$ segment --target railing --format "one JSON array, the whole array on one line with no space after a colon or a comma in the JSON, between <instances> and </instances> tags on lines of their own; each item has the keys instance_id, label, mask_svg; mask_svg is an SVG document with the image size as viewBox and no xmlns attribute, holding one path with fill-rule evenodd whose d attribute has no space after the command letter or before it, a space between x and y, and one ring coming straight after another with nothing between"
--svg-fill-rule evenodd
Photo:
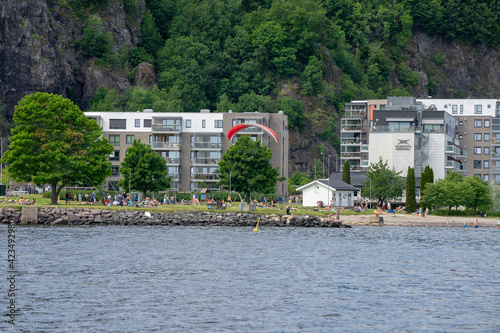
<instances>
[{"instance_id":1,"label":"railing","mask_svg":"<svg viewBox=\"0 0 500 333\"><path fill-rule=\"evenodd\" d=\"M341 139L341 145L350 144L359 144L361 143L361 139Z\"/></svg>"},{"instance_id":2,"label":"railing","mask_svg":"<svg viewBox=\"0 0 500 333\"><path fill-rule=\"evenodd\" d=\"M192 174L191 177L194 180L199 180L214 181L218 181L219 179L218 174Z\"/></svg>"},{"instance_id":3,"label":"railing","mask_svg":"<svg viewBox=\"0 0 500 333\"><path fill-rule=\"evenodd\" d=\"M369 161L367 160L361 160L360 163L360 167L366 168L369 167Z\"/></svg>"},{"instance_id":4,"label":"railing","mask_svg":"<svg viewBox=\"0 0 500 333\"><path fill-rule=\"evenodd\" d=\"M491 140L491 144L493 144L500 145L500 138L492 138Z\"/></svg>"},{"instance_id":5,"label":"railing","mask_svg":"<svg viewBox=\"0 0 500 333\"><path fill-rule=\"evenodd\" d=\"M360 165L354 165L350 166L350 171L352 171L356 172L361 171L361 169Z\"/></svg>"},{"instance_id":6,"label":"railing","mask_svg":"<svg viewBox=\"0 0 500 333\"><path fill-rule=\"evenodd\" d=\"M171 142L153 142L152 141L151 146L153 149L180 149L181 147L181 142L175 142L169 143Z\"/></svg>"},{"instance_id":7,"label":"railing","mask_svg":"<svg viewBox=\"0 0 500 333\"><path fill-rule=\"evenodd\" d=\"M152 125L152 129L153 131L170 132L180 132L181 128L181 126L179 125L166 125L158 124L154 124Z\"/></svg>"},{"instance_id":8,"label":"railing","mask_svg":"<svg viewBox=\"0 0 500 333\"><path fill-rule=\"evenodd\" d=\"M221 160L220 158L214 159L216 158L193 158L192 163L195 164L216 164Z\"/></svg>"},{"instance_id":9,"label":"railing","mask_svg":"<svg viewBox=\"0 0 500 333\"><path fill-rule=\"evenodd\" d=\"M178 180L176 181L180 180L180 174L178 173L169 173L167 176L172 178L174 180Z\"/></svg>"},{"instance_id":10,"label":"railing","mask_svg":"<svg viewBox=\"0 0 500 333\"><path fill-rule=\"evenodd\" d=\"M194 142L193 144L192 142L192 147L196 149L219 149L219 151L222 147L222 143L203 142Z\"/></svg>"},{"instance_id":11,"label":"railing","mask_svg":"<svg viewBox=\"0 0 500 333\"><path fill-rule=\"evenodd\" d=\"M491 167L490 169L491 173L500 173L500 167Z\"/></svg>"},{"instance_id":12,"label":"railing","mask_svg":"<svg viewBox=\"0 0 500 333\"><path fill-rule=\"evenodd\" d=\"M343 118L359 118L366 119L366 117L367 113L366 113L365 109L361 109L363 110L346 110Z\"/></svg>"},{"instance_id":13,"label":"railing","mask_svg":"<svg viewBox=\"0 0 500 333\"><path fill-rule=\"evenodd\" d=\"M499 132L500 130L500 125L498 125L492 124L491 128L492 132Z\"/></svg>"},{"instance_id":14,"label":"railing","mask_svg":"<svg viewBox=\"0 0 500 333\"><path fill-rule=\"evenodd\" d=\"M342 131L346 132L349 131L361 131L363 130L362 126L358 125L343 125L342 127Z\"/></svg>"},{"instance_id":15,"label":"railing","mask_svg":"<svg viewBox=\"0 0 500 333\"><path fill-rule=\"evenodd\" d=\"M165 160L167 164L179 164L180 162L180 158L172 158L166 157Z\"/></svg>"},{"instance_id":16,"label":"railing","mask_svg":"<svg viewBox=\"0 0 500 333\"><path fill-rule=\"evenodd\" d=\"M460 155L462 151L463 150L459 147L451 145L447 145L444 152L458 155Z\"/></svg>"},{"instance_id":17,"label":"railing","mask_svg":"<svg viewBox=\"0 0 500 333\"><path fill-rule=\"evenodd\" d=\"M428 129L430 128L427 128L424 124L424 132L427 133L445 133L445 129L443 128L436 129L434 128Z\"/></svg>"},{"instance_id":18,"label":"railing","mask_svg":"<svg viewBox=\"0 0 500 333\"><path fill-rule=\"evenodd\" d=\"M342 152L341 154L341 158L351 157L352 158L360 158L362 157L362 153L358 152Z\"/></svg>"},{"instance_id":19,"label":"railing","mask_svg":"<svg viewBox=\"0 0 500 333\"><path fill-rule=\"evenodd\" d=\"M500 159L500 153L491 153L491 157L496 159Z\"/></svg>"},{"instance_id":20,"label":"railing","mask_svg":"<svg viewBox=\"0 0 500 333\"><path fill-rule=\"evenodd\" d=\"M445 167L449 169L460 170L461 168L461 164L455 161L446 161L446 165Z\"/></svg>"},{"instance_id":21,"label":"railing","mask_svg":"<svg viewBox=\"0 0 500 333\"><path fill-rule=\"evenodd\" d=\"M374 132L385 132L404 133L411 133L415 132L415 126L409 126L409 127L394 129L396 128L388 128L390 127L383 125L385 126L374 126L369 130L373 133Z\"/></svg>"},{"instance_id":22,"label":"railing","mask_svg":"<svg viewBox=\"0 0 500 333\"><path fill-rule=\"evenodd\" d=\"M369 145L364 144L362 145L361 146L361 152L369 152Z\"/></svg>"}]
</instances>

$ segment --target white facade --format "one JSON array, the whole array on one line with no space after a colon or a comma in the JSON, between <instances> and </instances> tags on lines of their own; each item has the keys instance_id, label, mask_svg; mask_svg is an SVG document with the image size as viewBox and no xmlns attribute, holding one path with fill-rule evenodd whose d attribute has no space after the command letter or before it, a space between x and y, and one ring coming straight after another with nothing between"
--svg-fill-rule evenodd
<instances>
[{"instance_id":1,"label":"white facade","mask_svg":"<svg viewBox=\"0 0 500 333\"><path fill-rule=\"evenodd\" d=\"M425 99L417 99L417 102L422 102L424 109L434 108L438 110L442 110L454 116L465 116L482 115L495 117L495 110L497 103L497 99L474 99L470 98L464 99L441 99L427 98Z\"/></svg>"},{"instance_id":2,"label":"white facade","mask_svg":"<svg viewBox=\"0 0 500 333\"><path fill-rule=\"evenodd\" d=\"M328 186L328 180L316 180L296 189L303 192L303 207L313 207L317 206L319 201L321 201L325 207L330 204L330 200L333 199L335 207L354 207L354 196L356 189L349 190L345 189L336 189L333 185L334 182L332 180L332 186ZM351 187L350 185L346 184L347 186Z\"/></svg>"},{"instance_id":3,"label":"white facade","mask_svg":"<svg viewBox=\"0 0 500 333\"><path fill-rule=\"evenodd\" d=\"M374 164L378 163L380 156L384 162L387 161L390 168L394 167L397 172L401 172L402 177L406 177L408 167L414 167L415 143L415 133L370 133L369 163Z\"/></svg>"}]
</instances>

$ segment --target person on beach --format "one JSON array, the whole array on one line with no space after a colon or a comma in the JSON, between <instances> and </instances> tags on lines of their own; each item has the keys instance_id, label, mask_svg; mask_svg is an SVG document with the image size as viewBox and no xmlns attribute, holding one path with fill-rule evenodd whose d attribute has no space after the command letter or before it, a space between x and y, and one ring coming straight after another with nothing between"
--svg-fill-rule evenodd
<instances>
[{"instance_id":1,"label":"person on beach","mask_svg":"<svg viewBox=\"0 0 500 333\"><path fill-rule=\"evenodd\" d=\"M65 202L67 206L68 204L68 202L70 198L70 193L68 192L66 192L65 197Z\"/></svg>"},{"instance_id":2,"label":"person on beach","mask_svg":"<svg viewBox=\"0 0 500 333\"><path fill-rule=\"evenodd\" d=\"M411 227L412 227L411 221L408 222L410 228Z\"/></svg>"},{"instance_id":3,"label":"person on beach","mask_svg":"<svg viewBox=\"0 0 500 333\"><path fill-rule=\"evenodd\" d=\"M474 228L478 228L479 227L477 218L474 223Z\"/></svg>"}]
</instances>

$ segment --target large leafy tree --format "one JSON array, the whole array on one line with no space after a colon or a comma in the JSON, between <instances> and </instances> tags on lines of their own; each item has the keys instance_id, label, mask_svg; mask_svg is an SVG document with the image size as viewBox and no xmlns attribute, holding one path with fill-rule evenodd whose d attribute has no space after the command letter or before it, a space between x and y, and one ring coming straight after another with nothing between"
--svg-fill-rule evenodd
<instances>
[{"instance_id":1,"label":"large leafy tree","mask_svg":"<svg viewBox=\"0 0 500 333\"><path fill-rule=\"evenodd\" d=\"M368 169L367 175L367 179L363 185L362 194L363 197L368 197L371 199L377 199L381 202L387 199L395 198L401 196L404 186L402 177L400 176L401 172L396 172L395 169L389 169L387 160L384 162L380 156L378 163L371 163ZM370 193L370 187L371 189L371 196Z\"/></svg>"},{"instance_id":2,"label":"large leafy tree","mask_svg":"<svg viewBox=\"0 0 500 333\"><path fill-rule=\"evenodd\" d=\"M416 207L415 186L415 173L414 168L408 167L406 182L406 207L412 212L416 211Z\"/></svg>"},{"instance_id":3,"label":"large leafy tree","mask_svg":"<svg viewBox=\"0 0 500 333\"><path fill-rule=\"evenodd\" d=\"M114 149L109 142L102 137L102 130L96 121L87 118L83 113L73 102L58 95L39 92L25 97L15 106L14 121L16 126L12 131L10 149L4 155L3 163L10 163L9 174L20 181L33 182L38 185L47 184L52 185L52 194L51 203L56 204L60 192L66 185L83 184L94 186L100 185L110 173L110 164L106 159Z\"/></svg>"},{"instance_id":4,"label":"large leafy tree","mask_svg":"<svg viewBox=\"0 0 500 333\"><path fill-rule=\"evenodd\" d=\"M229 185L231 181L232 188L237 192L244 193L247 202L250 202L250 195L252 192L263 193L274 193L279 174L278 169L271 166L270 161L272 154L271 150L261 144L260 140L255 142L248 136L240 136L234 145L225 152L219 164L218 174L220 179L218 185Z\"/></svg>"},{"instance_id":5,"label":"large leafy tree","mask_svg":"<svg viewBox=\"0 0 500 333\"><path fill-rule=\"evenodd\" d=\"M126 156L120 166L119 170L122 176L122 180L118 184L123 188L128 188L130 183L130 189L142 192L145 198L148 191L160 191L167 190L170 186L171 182L171 178L167 176L168 172L165 160L152 149L149 145L143 144L138 140L134 140L131 146L127 149Z\"/></svg>"}]
</instances>

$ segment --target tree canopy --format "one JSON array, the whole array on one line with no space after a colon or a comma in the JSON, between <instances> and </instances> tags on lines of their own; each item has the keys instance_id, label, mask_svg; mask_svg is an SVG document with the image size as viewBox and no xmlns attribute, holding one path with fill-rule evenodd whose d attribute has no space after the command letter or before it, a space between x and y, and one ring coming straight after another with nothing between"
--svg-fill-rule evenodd
<instances>
[{"instance_id":1,"label":"tree canopy","mask_svg":"<svg viewBox=\"0 0 500 333\"><path fill-rule=\"evenodd\" d=\"M9 174L20 181L33 182L38 185L47 184L52 185L52 194L51 203L55 204L62 188L68 185L79 185L96 186L101 185L105 178L110 175L110 164L106 159L113 150L113 146L102 136L102 130L95 120L89 119L83 113L73 102L58 95L38 92L22 99L15 108L14 119L15 127L12 131L10 150L5 152L3 162L10 163Z\"/></svg>"},{"instance_id":2,"label":"tree canopy","mask_svg":"<svg viewBox=\"0 0 500 333\"><path fill-rule=\"evenodd\" d=\"M408 167L406 182L406 206L409 211L412 212L416 211L416 207L415 186L415 173L414 168Z\"/></svg>"},{"instance_id":3,"label":"tree canopy","mask_svg":"<svg viewBox=\"0 0 500 333\"><path fill-rule=\"evenodd\" d=\"M402 177L400 176L401 172L396 172L395 169L389 169L387 160L384 162L380 156L378 163L371 163L368 168L367 177L361 192L362 196L372 199L377 199L381 202L388 199L392 199L401 196L404 186ZM370 193L370 188L371 190L371 196Z\"/></svg>"},{"instance_id":4,"label":"tree canopy","mask_svg":"<svg viewBox=\"0 0 500 333\"><path fill-rule=\"evenodd\" d=\"M254 192L263 194L274 193L279 173L278 168L273 168L270 162L272 155L272 151L258 141L254 141L248 136L240 136L233 146L230 147L224 154L219 164L218 174L220 179L218 185L230 185L237 192L243 193L247 202L250 202L250 194Z\"/></svg>"},{"instance_id":5,"label":"tree canopy","mask_svg":"<svg viewBox=\"0 0 500 333\"><path fill-rule=\"evenodd\" d=\"M138 140L134 140L131 146L127 148L126 155L120 166L119 170L122 176L122 180L118 183L120 187L128 189L130 183L131 191L138 191L142 192L145 198L149 190L154 192L167 190L171 184L171 178L167 176L168 172L164 158L157 154L149 145L143 144Z\"/></svg>"},{"instance_id":6,"label":"tree canopy","mask_svg":"<svg viewBox=\"0 0 500 333\"><path fill-rule=\"evenodd\" d=\"M351 183L350 165L347 159L344 163L343 168L342 181L348 184L352 184Z\"/></svg>"}]
</instances>

